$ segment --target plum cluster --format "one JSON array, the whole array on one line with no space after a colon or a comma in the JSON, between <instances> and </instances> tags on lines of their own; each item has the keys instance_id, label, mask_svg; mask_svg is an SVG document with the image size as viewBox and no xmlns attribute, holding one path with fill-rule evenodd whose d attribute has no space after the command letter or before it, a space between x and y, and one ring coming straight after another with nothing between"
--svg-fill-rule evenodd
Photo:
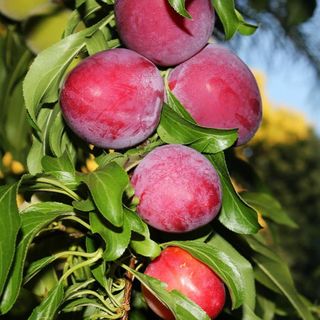
<instances>
[{"instance_id":1,"label":"plum cluster","mask_svg":"<svg viewBox=\"0 0 320 320\"><path fill-rule=\"evenodd\" d=\"M158 67L173 67L168 76L168 85L170 89L199 125L211 128L238 129L237 145L245 144L252 138L259 126L262 114L260 94L255 80L249 69L234 53L217 44L207 44L214 28L215 14L210 0L186 0L186 8L193 18L187 19L177 14L169 4L168 0L116 0L114 6L118 33L125 47L100 52L85 59L69 73L62 86L60 94L61 109L66 122L75 133L89 143L102 148L125 149L143 142L155 131L159 123L162 106L165 100L165 86ZM222 198L219 176L213 166L201 153L183 145L165 145L155 149L144 158L134 171L131 182L139 199L138 213L147 224L161 231L175 233L192 231L211 222L220 210ZM177 289L197 303L213 318L222 310L225 300L224 284L212 270L179 247L165 248L159 257L148 266L146 273L168 283L168 290ZM147 289L143 289L146 300L152 309L163 319L173 319L171 312L154 298Z\"/></svg>"}]
</instances>

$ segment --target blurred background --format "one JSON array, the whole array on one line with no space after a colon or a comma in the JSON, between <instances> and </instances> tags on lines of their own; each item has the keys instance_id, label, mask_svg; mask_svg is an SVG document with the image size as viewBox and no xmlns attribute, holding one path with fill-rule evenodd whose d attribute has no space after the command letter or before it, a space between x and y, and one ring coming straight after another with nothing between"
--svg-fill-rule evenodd
<instances>
[{"instance_id":1,"label":"blurred background","mask_svg":"<svg viewBox=\"0 0 320 320\"><path fill-rule=\"evenodd\" d=\"M280 202L289 215L297 222L298 229L281 228L276 240L283 246L282 254L290 264L299 290L314 303L320 303L320 116L320 89L320 8L319 1L313 0L236 0L236 5L240 12L250 21L259 25L258 31L251 37L236 36L227 43L254 71L261 90L264 107L264 117L260 131L248 146L237 150L238 156L251 164L268 188ZM24 172L27 153L30 143L30 127L26 121L21 84L18 80L24 76L30 63L36 54L58 40L71 13L67 4L71 1L55 0L0 0L0 95L0 156L2 160L0 164L0 179L4 183ZM223 36L219 31L219 24L215 36L221 40Z\"/></svg>"},{"instance_id":2,"label":"blurred background","mask_svg":"<svg viewBox=\"0 0 320 320\"><path fill-rule=\"evenodd\" d=\"M256 34L250 37L236 36L229 44L255 73L262 93L264 112L262 126L249 146L241 150L242 154L254 167L269 189L280 202L283 207L298 225L298 229L283 228L278 235L283 250L282 254L289 263L294 274L298 288L314 302L319 304L320 298L320 104L320 2L315 0L238 0L235 5L247 18L260 26Z\"/></svg>"}]
</instances>

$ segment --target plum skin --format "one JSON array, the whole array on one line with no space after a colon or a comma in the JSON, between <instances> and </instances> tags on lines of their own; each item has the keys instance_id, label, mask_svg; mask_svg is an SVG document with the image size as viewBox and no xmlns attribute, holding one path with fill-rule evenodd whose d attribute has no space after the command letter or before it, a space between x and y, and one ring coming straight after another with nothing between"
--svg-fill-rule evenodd
<instances>
[{"instance_id":1,"label":"plum skin","mask_svg":"<svg viewBox=\"0 0 320 320\"><path fill-rule=\"evenodd\" d=\"M130 147L143 141L150 136L157 126L160 118L160 114L164 98L164 83L159 71L153 63L137 53L127 49L120 48L100 52L85 59L70 72L62 86L60 94L60 101L62 113L67 124L76 134L89 143L99 147L106 148L120 149Z\"/></svg>"},{"instance_id":2,"label":"plum skin","mask_svg":"<svg viewBox=\"0 0 320 320\"><path fill-rule=\"evenodd\" d=\"M167 247L160 255L148 265L144 273L161 281L167 284L167 291L175 289L179 291L201 307L208 315L213 320L223 309L225 302L225 288L223 283L219 277L210 268L200 261L195 258L186 251L178 247ZM142 291L146 301L150 308L160 317L167 320L173 320L175 319L171 311L158 300L149 290L142 286Z\"/></svg>"},{"instance_id":3,"label":"plum skin","mask_svg":"<svg viewBox=\"0 0 320 320\"><path fill-rule=\"evenodd\" d=\"M191 231L207 224L215 218L219 211L221 206L221 186L219 176L209 161L200 153L195 150L185 146L172 144L159 147L150 152L140 163L136 168L131 179L131 182L135 190L135 194L139 199L139 203L137 207L137 212L146 223L159 230L174 233L179 233Z\"/></svg>"},{"instance_id":4,"label":"plum skin","mask_svg":"<svg viewBox=\"0 0 320 320\"><path fill-rule=\"evenodd\" d=\"M224 129L238 128L238 138L237 145L242 145L248 142L254 135L260 125L262 116L262 106L260 93L255 78L247 66L233 53L229 50L219 45L211 44L187 61L174 68L170 73L168 80L169 87L173 93L200 125L206 127Z\"/></svg>"},{"instance_id":5,"label":"plum skin","mask_svg":"<svg viewBox=\"0 0 320 320\"><path fill-rule=\"evenodd\" d=\"M210 0L186 0L186 8L192 17L192 19L188 19L181 16L170 6L167 0L141 0L137 1L127 0L116 0L115 5L115 13L118 32L122 40L126 47L138 52L157 64L163 66L169 66L176 65L188 59L204 47L212 33L214 26L215 15Z\"/></svg>"}]
</instances>

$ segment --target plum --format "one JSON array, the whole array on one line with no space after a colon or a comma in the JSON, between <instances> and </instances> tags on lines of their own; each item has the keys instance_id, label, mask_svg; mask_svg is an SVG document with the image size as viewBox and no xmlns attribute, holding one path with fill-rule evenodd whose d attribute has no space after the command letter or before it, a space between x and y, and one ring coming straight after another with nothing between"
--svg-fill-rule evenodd
<instances>
[{"instance_id":1,"label":"plum","mask_svg":"<svg viewBox=\"0 0 320 320\"><path fill-rule=\"evenodd\" d=\"M153 277L167 284L167 291L175 289L179 291L201 307L208 315L213 320L223 309L225 302L225 288L223 283L219 277L206 265L192 256L186 251L178 247L167 247L160 255L146 267L145 274ZM165 306L146 288L142 286L142 291L146 301L150 308L160 317L167 320L174 320L175 318L169 309Z\"/></svg>"},{"instance_id":2,"label":"plum","mask_svg":"<svg viewBox=\"0 0 320 320\"><path fill-rule=\"evenodd\" d=\"M115 5L115 13L118 32L125 46L140 53L155 63L162 66L169 66L178 64L188 59L204 47L212 33L214 26L215 17L213 8L210 0L186 0L186 8L192 17L192 19L185 18L180 15L169 5L168 0L141 0L137 1L127 0L116 0Z\"/></svg>"},{"instance_id":3,"label":"plum","mask_svg":"<svg viewBox=\"0 0 320 320\"><path fill-rule=\"evenodd\" d=\"M85 59L70 72L61 88L60 99L61 109L65 120L71 129L84 140L98 147L118 149L130 147L144 141L155 129L158 124L164 97L164 83L159 71L153 63L136 52L126 49L120 48L100 52Z\"/></svg>"},{"instance_id":4,"label":"plum","mask_svg":"<svg viewBox=\"0 0 320 320\"><path fill-rule=\"evenodd\" d=\"M253 136L257 130L260 124L262 116L262 106L260 93L255 78L247 66L232 52L228 49L216 44L210 44L190 59L176 67L171 71L168 79L169 87L175 95L199 124L203 126L213 128L227 129L238 128L238 138L237 145L242 145L248 142Z\"/></svg>"},{"instance_id":5,"label":"plum","mask_svg":"<svg viewBox=\"0 0 320 320\"><path fill-rule=\"evenodd\" d=\"M221 186L219 176L209 161L200 153L191 148L181 145L172 144L159 147L150 152L140 163L135 170L131 179L131 182L135 190L135 194L140 200L137 211L144 221L155 228L167 232L178 233L191 231L207 224L215 218L221 206Z\"/></svg>"}]
</instances>

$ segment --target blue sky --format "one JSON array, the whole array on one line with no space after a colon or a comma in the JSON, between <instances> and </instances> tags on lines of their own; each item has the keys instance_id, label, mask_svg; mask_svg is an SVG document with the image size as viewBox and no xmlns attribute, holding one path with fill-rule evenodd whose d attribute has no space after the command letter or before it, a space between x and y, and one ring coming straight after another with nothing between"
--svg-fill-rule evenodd
<instances>
[{"instance_id":1,"label":"blue sky","mask_svg":"<svg viewBox=\"0 0 320 320\"><path fill-rule=\"evenodd\" d=\"M319 83L316 82L316 78L313 70L307 62L292 50L290 50L290 45L286 44L289 50L283 50L274 36L264 30L260 30L251 38L242 38L240 44L240 48L237 44L237 53L251 68L261 70L266 74L267 86L267 93L272 101L277 105L284 105L290 107L303 113L310 122L313 123L320 136L320 90ZM320 36L313 30L320 30L320 8L319 6L312 20L303 26L304 30L310 33L313 38L311 40L316 42Z\"/></svg>"}]
</instances>

